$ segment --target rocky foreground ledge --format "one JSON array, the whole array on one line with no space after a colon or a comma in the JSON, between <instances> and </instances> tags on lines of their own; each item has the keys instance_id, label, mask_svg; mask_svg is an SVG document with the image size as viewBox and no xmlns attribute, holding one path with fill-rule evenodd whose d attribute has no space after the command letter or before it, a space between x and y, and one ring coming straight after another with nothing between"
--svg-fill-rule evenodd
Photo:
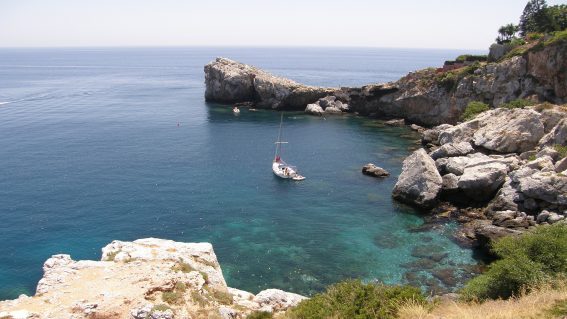
<instances>
[{"instance_id":1,"label":"rocky foreground ledge","mask_svg":"<svg viewBox=\"0 0 567 319\"><path fill-rule=\"evenodd\" d=\"M408 122L428 126L444 124L456 124L468 103L472 101L480 101L496 107L516 99L523 98L541 102L547 101L559 104L567 103L567 59L565 55L567 51L567 42L561 42L498 62L467 66L456 71L446 72L430 68L410 73L397 81L381 84L371 84L359 87L323 88L303 85L288 79L272 75L255 67L224 58L218 58L205 66L206 100L227 103L248 102L256 107L283 110L304 110L308 113L316 115L339 114L348 112L388 119L404 119Z\"/></svg>"},{"instance_id":2,"label":"rocky foreground ledge","mask_svg":"<svg viewBox=\"0 0 567 319\"><path fill-rule=\"evenodd\" d=\"M14 300L0 302L0 318L26 319L37 318L128 318L137 319L214 318L230 319L241 318L254 311L282 312L302 301L305 297L275 289L267 289L255 295L251 293L228 287L226 283L211 244L207 243L184 243L152 238L146 238L130 242L114 241L102 249L102 261L73 261L69 255L54 255L43 264L44 275L38 284L35 296L31 297L23 295Z\"/></svg>"}]
</instances>

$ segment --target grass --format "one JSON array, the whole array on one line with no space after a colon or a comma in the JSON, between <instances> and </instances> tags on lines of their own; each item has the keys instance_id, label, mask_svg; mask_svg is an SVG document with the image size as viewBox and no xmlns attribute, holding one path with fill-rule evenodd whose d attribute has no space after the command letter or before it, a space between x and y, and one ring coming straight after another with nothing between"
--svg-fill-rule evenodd
<instances>
[{"instance_id":1,"label":"grass","mask_svg":"<svg viewBox=\"0 0 567 319\"><path fill-rule=\"evenodd\" d=\"M114 261L117 254L121 252L122 251L116 251L109 253L106 257L106 261Z\"/></svg>"},{"instance_id":2,"label":"grass","mask_svg":"<svg viewBox=\"0 0 567 319\"><path fill-rule=\"evenodd\" d=\"M181 282L177 282L174 287L174 291L166 291L162 293L162 299L165 303L170 304L182 304L184 301L184 297L183 299L184 294L187 289L187 287L185 283Z\"/></svg>"},{"instance_id":3,"label":"grass","mask_svg":"<svg viewBox=\"0 0 567 319\"><path fill-rule=\"evenodd\" d=\"M172 265L172 270L178 272L188 273L192 271L195 271L195 269L188 264L180 260L180 261L173 266Z\"/></svg>"},{"instance_id":4,"label":"grass","mask_svg":"<svg viewBox=\"0 0 567 319\"><path fill-rule=\"evenodd\" d=\"M519 108L523 108L529 106L533 106L535 103L531 101L523 99L517 99L501 105L499 106L502 108L512 109Z\"/></svg>"},{"instance_id":5,"label":"grass","mask_svg":"<svg viewBox=\"0 0 567 319\"><path fill-rule=\"evenodd\" d=\"M464 111L461 117L463 121L464 120L467 121L472 119L478 115L479 114L490 109L490 108L487 104L477 101L471 101L473 102L469 102Z\"/></svg>"},{"instance_id":6,"label":"grass","mask_svg":"<svg viewBox=\"0 0 567 319\"><path fill-rule=\"evenodd\" d=\"M254 311L247 316L246 319L271 319L273 318L273 314L271 312L263 311Z\"/></svg>"},{"instance_id":7,"label":"grass","mask_svg":"<svg viewBox=\"0 0 567 319\"><path fill-rule=\"evenodd\" d=\"M556 144L553 146L554 150L558 152L561 158L563 158L567 157L567 146Z\"/></svg>"},{"instance_id":8,"label":"grass","mask_svg":"<svg viewBox=\"0 0 567 319\"><path fill-rule=\"evenodd\" d=\"M547 46L555 44L561 42L567 42L567 28L566 30L554 32L551 35L551 37L543 42L544 46Z\"/></svg>"},{"instance_id":9,"label":"grass","mask_svg":"<svg viewBox=\"0 0 567 319\"><path fill-rule=\"evenodd\" d=\"M207 273L206 273L202 271L199 272L203 278L205 282L205 284L208 284L209 283L209 279Z\"/></svg>"},{"instance_id":10,"label":"grass","mask_svg":"<svg viewBox=\"0 0 567 319\"><path fill-rule=\"evenodd\" d=\"M233 303L233 298L231 294L227 292L214 289L209 290L209 291L214 299L220 303L220 304L229 305Z\"/></svg>"},{"instance_id":11,"label":"grass","mask_svg":"<svg viewBox=\"0 0 567 319\"><path fill-rule=\"evenodd\" d=\"M567 315L567 283L563 281L551 284L549 283L537 287L533 287L529 292L523 292L516 297L506 300L491 300L483 302L461 302L447 301L436 304L429 308L422 304L408 303L399 307L399 319L436 319L440 318L447 319L519 319L538 318L543 319L560 318Z\"/></svg>"},{"instance_id":12,"label":"grass","mask_svg":"<svg viewBox=\"0 0 567 319\"><path fill-rule=\"evenodd\" d=\"M552 109L554 108L554 105L548 102L544 102L544 103L539 104L534 107L534 110L541 113L542 111Z\"/></svg>"},{"instance_id":13,"label":"grass","mask_svg":"<svg viewBox=\"0 0 567 319\"><path fill-rule=\"evenodd\" d=\"M209 304L209 301L197 291L191 291L191 299L201 307L205 307L206 306Z\"/></svg>"}]
</instances>

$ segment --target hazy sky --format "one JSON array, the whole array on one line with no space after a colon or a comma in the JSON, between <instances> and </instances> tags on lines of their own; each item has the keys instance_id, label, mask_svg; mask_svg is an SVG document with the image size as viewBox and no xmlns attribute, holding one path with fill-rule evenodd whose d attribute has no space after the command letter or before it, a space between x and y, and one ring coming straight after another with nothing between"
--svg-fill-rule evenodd
<instances>
[{"instance_id":1,"label":"hazy sky","mask_svg":"<svg viewBox=\"0 0 567 319\"><path fill-rule=\"evenodd\" d=\"M99 46L334 46L486 49L494 39L499 26L512 22L516 23L528 0L329 0L279 0L215 0L209 1L173 0L0 0L0 47ZM566 1L547 1L552 4L566 3Z\"/></svg>"}]
</instances>

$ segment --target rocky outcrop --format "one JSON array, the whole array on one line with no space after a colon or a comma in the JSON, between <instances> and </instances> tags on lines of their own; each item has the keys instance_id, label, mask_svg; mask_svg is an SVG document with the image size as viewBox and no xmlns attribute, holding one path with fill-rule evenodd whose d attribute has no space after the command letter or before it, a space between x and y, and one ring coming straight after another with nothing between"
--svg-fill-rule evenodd
<instances>
[{"instance_id":1,"label":"rocky outcrop","mask_svg":"<svg viewBox=\"0 0 567 319\"><path fill-rule=\"evenodd\" d=\"M308 86L300 84L288 79L274 76L257 68L228 59L224 58L217 58L216 60L208 64L204 67L206 88L205 97L207 101L211 101L231 103L242 102L253 102L258 107L277 109L305 109L306 105L314 102L321 98L333 93L335 90L331 89Z\"/></svg>"},{"instance_id":2,"label":"rocky outcrop","mask_svg":"<svg viewBox=\"0 0 567 319\"><path fill-rule=\"evenodd\" d=\"M436 202L438 194L442 187L443 181L438 171L432 158L428 155L424 149L419 149L404 160L403 165L402 172L398 178L393 190L393 197L398 200L423 208L431 208Z\"/></svg>"},{"instance_id":3,"label":"rocky outcrop","mask_svg":"<svg viewBox=\"0 0 567 319\"><path fill-rule=\"evenodd\" d=\"M0 302L0 318L8 318L155 318L169 319L180 318L245 318L248 313L258 310L276 313L284 311L302 301L305 297L275 289L264 290L256 295L239 290L227 287L218 261L211 245L207 243L184 243L152 238L148 238L131 242L115 241L103 248L102 261L75 261L68 255L54 255L44 263L44 275L38 284L35 296L29 297L22 295L18 299Z\"/></svg>"}]
</instances>

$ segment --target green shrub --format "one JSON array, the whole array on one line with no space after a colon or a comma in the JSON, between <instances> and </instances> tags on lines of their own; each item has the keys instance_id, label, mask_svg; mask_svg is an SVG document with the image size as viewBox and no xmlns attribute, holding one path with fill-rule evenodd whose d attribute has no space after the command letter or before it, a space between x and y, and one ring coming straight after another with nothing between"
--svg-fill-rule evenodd
<instances>
[{"instance_id":1,"label":"green shrub","mask_svg":"<svg viewBox=\"0 0 567 319\"><path fill-rule=\"evenodd\" d=\"M298 306L290 310L287 314L289 318L305 319L314 318L377 318L386 319L395 318L399 307L404 303L412 302L425 305L426 299L418 288L407 286L390 286L371 284L365 284L358 280L349 280L331 286L323 293L317 294L310 299L302 301Z\"/></svg>"},{"instance_id":2,"label":"green shrub","mask_svg":"<svg viewBox=\"0 0 567 319\"><path fill-rule=\"evenodd\" d=\"M465 109L463 114L462 114L461 118L466 121L472 119L477 115L481 113L490 109L488 105L484 103L476 101L471 101L473 102L469 102Z\"/></svg>"},{"instance_id":3,"label":"green shrub","mask_svg":"<svg viewBox=\"0 0 567 319\"><path fill-rule=\"evenodd\" d=\"M523 108L527 106L531 106L535 104L534 102L528 100L522 99L517 99L501 105L499 106L502 108L506 108L510 109L519 108Z\"/></svg>"},{"instance_id":4,"label":"green shrub","mask_svg":"<svg viewBox=\"0 0 567 319\"><path fill-rule=\"evenodd\" d=\"M467 299L507 298L516 294L522 289L527 289L531 286L545 280L562 275L567 274L567 225L561 224L537 227L534 231L517 237L506 237L495 243L493 247L494 253L501 258L490 265L487 271L468 282L462 292L462 296Z\"/></svg>"},{"instance_id":5,"label":"green shrub","mask_svg":"<svg viewBox=\"0 0 567 319\"><path fill-rule=\"evenodd\" d=\"M557 144L552 147L559 153L561 158L563 158L567 157L567 146L564 146L562 145Z\"/></svg>"},{"instance_id":6,"label":"green shrub","mask_svg":"<svg viewBox=\"0 0 567 319\"><path fill-rule=\"evenodd\" d=\"M526 35L526 39L529 41L532 41L542 39L545 35L543 33L531 32L533 33L529 33Z\"/></svg>"},{"instance_id":7,"label":"green shrub","mask_svg":"<svg viewBox=\"0 0 567 319\"><path fill-rule=\"evenodd\" d=\"M466 55L461 55L456 58L456 61L459 62L473 62L475 61L484 62L488 60L488 56L486 55L476 55L464 54Z\"/></svg>"},{"instance_id":8,"label":"green shrub","mask_svg":"<svg viewBox=\"0 0 567 319\"><path fill-rule=\"evenodd\" d=\"M273 318L273 314L271 312L263 311L254 311L247 316L246 319L271 319Z\"/></svg>"}]
</instances>

